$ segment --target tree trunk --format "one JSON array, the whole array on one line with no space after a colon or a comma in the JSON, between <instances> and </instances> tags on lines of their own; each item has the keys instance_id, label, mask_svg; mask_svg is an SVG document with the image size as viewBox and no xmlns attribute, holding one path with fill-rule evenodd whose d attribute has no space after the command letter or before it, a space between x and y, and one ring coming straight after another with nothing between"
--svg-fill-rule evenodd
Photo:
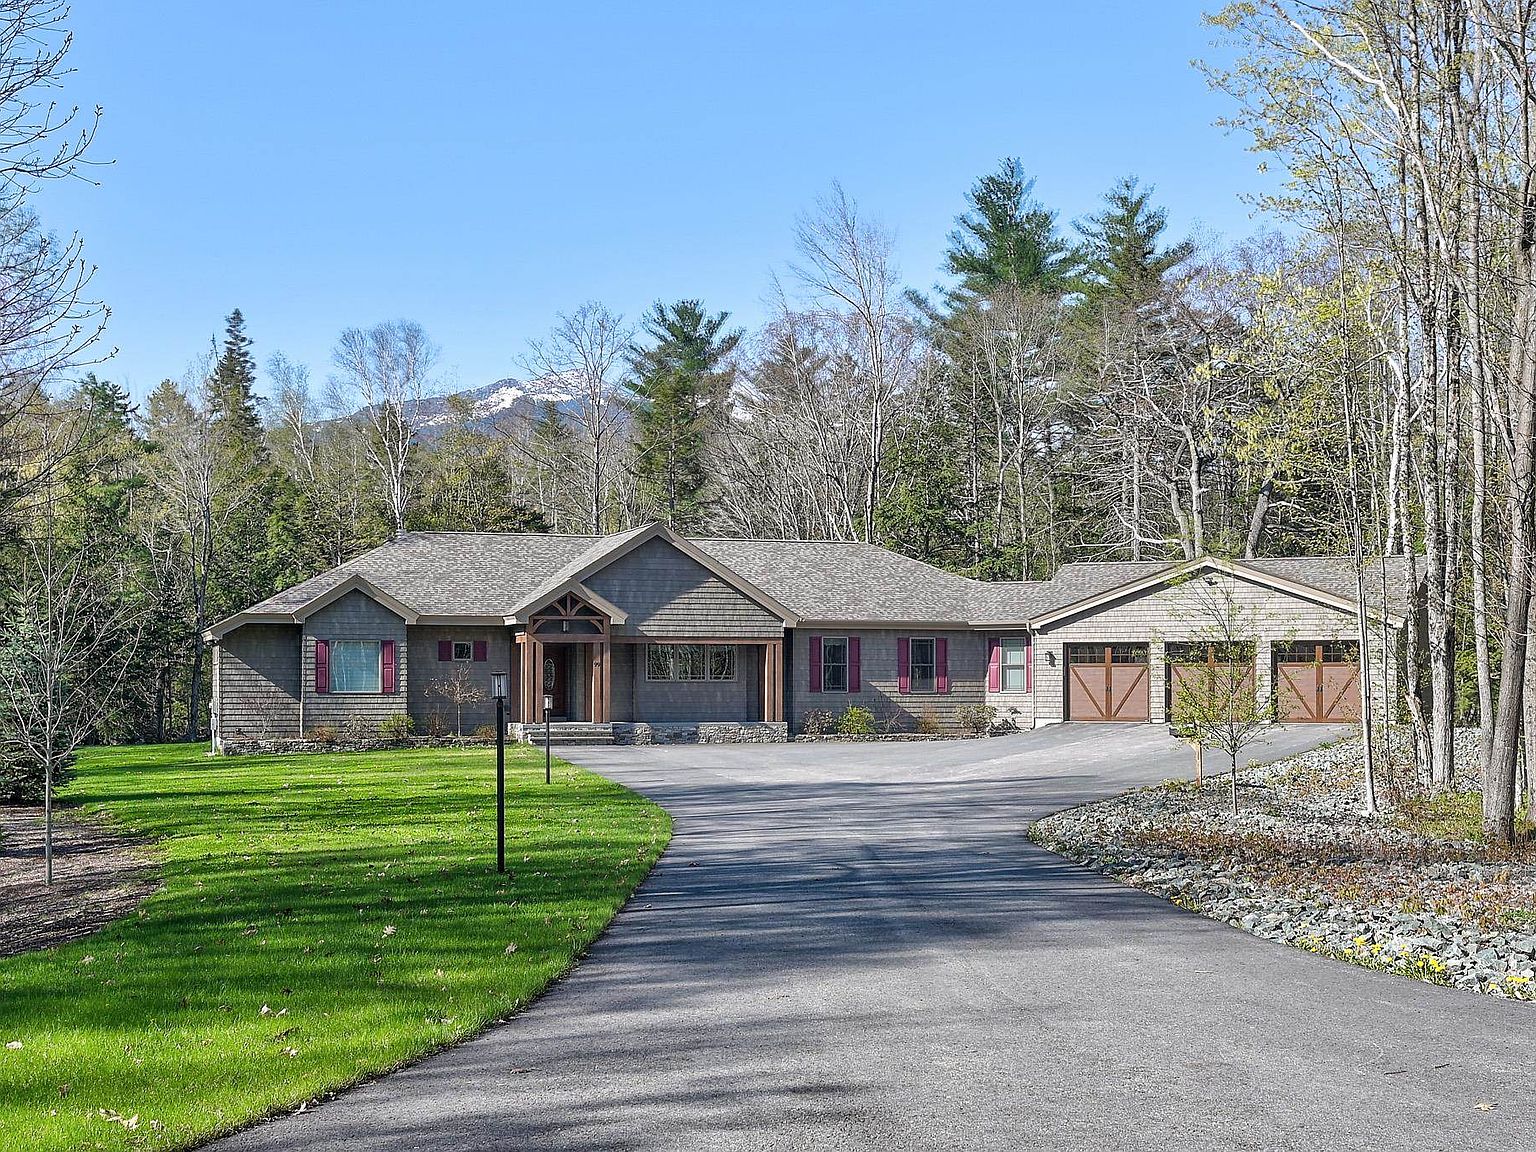
<instances>
[{"instance_id":1,"label":"tree trunk","mask_svg":"<svg viewBox=\"0 0 1536 1152\"><path fill-rule=\"evenodd\" d=\"M1272 500L1273 484L1273 475L1266 475L1260 485L1250 517L1244 550L1244 558L1251 559L1256 557L1266 524L1267 514Z\"/></svg>"},{"instance_id":2,"label":"tree trunk","mask_svg":"<svg viewBox=\"0 0 1536 1152\"><path fill-rule=\"evenodd\" d=\"M1485 838L1492 843L1510 843L1514 833L1514 788L1524 698L1528 632L1532 601L1530 538L1532 529L1533 455L1536 451L1536 293L1536 141L1535 136L1526 143L1527 176L1523 193L1521 226L1512 268L1516 291L1509 363L1509 410L1512 417L1511 470L1508 500L1509 556L1506 583L1505 631L1500 658L1500 684L1490 756L1484 767L1483 813Z\"/></svg>"}]
</instances>

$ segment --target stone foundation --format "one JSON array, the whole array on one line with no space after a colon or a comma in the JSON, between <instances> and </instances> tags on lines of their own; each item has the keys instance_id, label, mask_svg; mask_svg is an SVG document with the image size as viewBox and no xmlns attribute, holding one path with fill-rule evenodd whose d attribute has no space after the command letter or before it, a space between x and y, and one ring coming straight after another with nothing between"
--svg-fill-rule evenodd
<instances>
[{"instance_id":1,"label":"stone foundation","mask_svg":"<svg viewBox=\"0 0 1536 1152\"><path fill-rule=\"evenodd\" d=\"M471 737L411 737L403 740L348 741L343 739L324 741L296 738L240 739L224 739L215 750L218 754L235 755L311 754L343 752L380 751L417 748L475 748L494 747L494 738L486 739Z\"/></svg>"},{"instance_id":2,"label":"stone foundation","mask_svg":"<svg viewBox=\"0 0 1536 1152\"><path fill-rule=\"evenodd\" d=\"M630 745L682 744L784 743L788 741L788 725L783 722L699 722L693 723L617 723L613 725L614 743Z\"/></svg>"}]
</instances>

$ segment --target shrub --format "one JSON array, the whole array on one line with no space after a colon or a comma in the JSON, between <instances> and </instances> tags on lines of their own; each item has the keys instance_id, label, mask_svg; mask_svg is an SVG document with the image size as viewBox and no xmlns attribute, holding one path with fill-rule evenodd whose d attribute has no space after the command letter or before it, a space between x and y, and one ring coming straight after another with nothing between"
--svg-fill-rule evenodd
<instances>
[{"instance_id":1,"label":"shrub","mask_svg":"<svg viewBox=\"0 0 1536 1152\"><path fill-rule=\"evenodd\" d=\"M41 804L44 798L44 770L41 762L25 753L0 747L0 803ZM70 754L55 764L54 777L55 788L69 781L73 775L74 755Z\"/></svg>"},{"instance_id":2,"label":"shrub","mask_svg":"<svg viewBox=\"0 0 1536 1152\"><path fill-rule=\"evenodd\" d=\"M969 735L982 736L990 734L996 723L997 712L995 707L988 705L964 705L956 710L956 719L962 731Z\"/></svg>"},{"instance_id":3,"label":"shrub","mask_svg":"<svg viewBox=\"0 0 1536 1152\"><path fill-rule=\"evenodd\" d=\"M397 744L402 743L413 734L414 725L410 715L401 713L388 717L379 724L379 733L382 739L388 742Z\"/></svg>"},{"instance_id":4,"label":"shrub","mask_svg":"<svg viewBox=\"0 0 1536 1152\"><path fill-rule=\"evenodd\" d=\"M364 745L374 743L378 738L378 730L377 726L359 717L352 717L346 720L342 730L342 737L345 743L352 745Z\"/></svg>"},{"instance_id":5,"label":"shrub","mask_svg":"<svg viewBox=\"0 0 1536 1152\"><path fill-rule=\"evenodd\" d=\"M336 725L326 724L319 724L309 728L306 735L309 740L315 743L328 745L337 743L340 739L340 733Z\"/></svg>"},{"instance_id":6,"label":"shrub","mask_svg":"<svg viewBox=\"0 0 1536 1152\"><path fill-rule=\"evenodd\" d=\"M489 741L493 741L496 739L497 731L495 724L484 724L477 727L473 733L473 737L478 740Z\"/></svg>"},{"instance_id":7,"label":"shrub","mask_svg":"<svg viewBox=\"0 0 1536 1152\"><path fill-rule=\"evenodd\" d=\"M923 735L936 735L940 733L941 726L936 715L930 712L924 712L915 717L913 730L917 733Z\"/></svg>"},{"instance_id":8,"label":"shrub","mask_svg":"<svg viewBox=\"0 0 1536 1152\"><path fill-rule=\"evenodd\" d=\"M854 705L850 705L837 720L836 731L842 735L873 735L877 731L874 713L870 709Z\"/></svg>"},{"instance_id":9,"label":"shrub","mask_svg":"<svg viewBox=\"0 0 1536 1152\"><path fill-rule=\"evenodd\" d=\"M836 729L836 719L831 712L823 710L808 710L802 722L802 733L806 735L817 736L828 734Z\"/></svg>"}]
</instances>

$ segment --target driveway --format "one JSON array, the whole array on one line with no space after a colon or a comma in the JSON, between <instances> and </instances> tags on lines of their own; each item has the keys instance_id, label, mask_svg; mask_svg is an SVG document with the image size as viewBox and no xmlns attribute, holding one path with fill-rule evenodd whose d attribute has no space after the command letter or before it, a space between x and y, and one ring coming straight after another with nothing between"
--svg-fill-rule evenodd
<instances>
[{"instance_id":1,"label":"driveway","mask_svg":"<svg viewBox=\"0 0 1536 1152\"><path fill-rule=\"evenodd\" d=\"M650 794L674 815L677 835L658 868L577 971L510 1024L309 1112L251 1129L220 1146L238 1149L816 1149L1438 1149L1529 1148L1536 1128L1536 1009L1364 971L1253 937L1105 880L1028 844L1024 826L1054 810L1189 771L1189 751L1154 726L1066 726L988 741L900 744L623 748L572 751L573 759ZM1332 731L1278 729L1257 755L1266 759L1313 744Z\"/></svg>"}]
</instances>

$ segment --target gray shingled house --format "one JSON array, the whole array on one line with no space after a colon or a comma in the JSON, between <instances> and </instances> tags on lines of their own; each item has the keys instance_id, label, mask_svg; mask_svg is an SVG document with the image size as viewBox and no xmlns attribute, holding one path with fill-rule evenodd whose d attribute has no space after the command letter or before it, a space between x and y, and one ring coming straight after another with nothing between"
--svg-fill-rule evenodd
<instances>
[{"instance_id":1,"label":"gray shingled house","mask_svg":"<svg viewBox=\"0 0 1536 1152\"><path fill-rule=\"evenodd\" d=\"M1067 720L1162 722L1183 667L1211 658L1207 617L1213 595L1240 609L1248 633L1242 655L1283 720L1336 721L1357 718L1362 705L1356 575L1349 561L1330 558L1067 564L1048 582L987 583L964 578L868 544L685 538L655 524L608 536L410 533L238 613L207 631L215 650L212 728L216 748L232 751L260 742L303 738L320 728L409 716L418 732L453 730L462 706L465 730L491 723L490 673L509 672L509 717L516 730L540 720L546 695L564 732L601 740L776 740L803 729L812 712L839 713L853 703L871 709L882 729L959 728L969 706L991 705L1003 720L1027 727ZM1403 573L1395 560L1366 574L1372 701L1385 701L1397 690L1398 641L1408 617ZM484 699L451 704L444 685L471 685Z\"/></svg>"}]
</instances>

